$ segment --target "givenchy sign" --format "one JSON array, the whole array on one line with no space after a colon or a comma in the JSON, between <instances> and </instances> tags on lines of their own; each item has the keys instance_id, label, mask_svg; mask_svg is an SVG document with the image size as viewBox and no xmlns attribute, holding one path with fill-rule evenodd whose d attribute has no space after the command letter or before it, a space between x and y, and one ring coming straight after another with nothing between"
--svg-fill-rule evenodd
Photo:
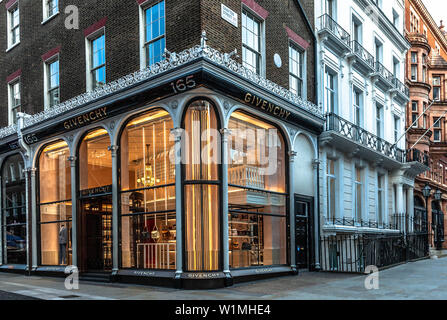
<instances>
[{"instance_id":1,"label":"givenchy sign","mask_svg":"<svg viewBox=\"0 0 447 320\"><path fill-rule=\"evenodd\" d=\"M107 107L104 107L100 108L90 112L77 117L75 117L64 122L64 128L68 130L75 129L96 121L99 120L105 119L107 116Z\"/></svg>"},{"instance_id":2,"label":"givenchy sign","mask_svg":"<svg viewBox=\"0 0 447 320\"><path fill-rule=\"evenodd\" d=\"M246 93L244 100L245 102L250 104L255 107L264 110L264 111L273 115L283 120L287 120L291 114L292 113L276 105L271 103L264 99L252 94L248 93Z\"/></svg>"}]
</instances>

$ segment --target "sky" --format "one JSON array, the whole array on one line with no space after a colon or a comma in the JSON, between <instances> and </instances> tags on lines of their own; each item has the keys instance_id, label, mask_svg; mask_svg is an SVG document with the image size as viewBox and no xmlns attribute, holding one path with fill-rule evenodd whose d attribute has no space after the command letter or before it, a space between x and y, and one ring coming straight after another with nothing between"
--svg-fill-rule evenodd
<instances>
[{"instance_id":1,"label":"sky","mask_svg":"<svg viewBox=\"0 0 447 320\"><path fill-rule=\"evenodd\" d=\"M440 24L440 20L443 20L443 24L447 26L447 0L422 0L424 4L437 24L439 25Z\"/></svg>"}]
</instances>

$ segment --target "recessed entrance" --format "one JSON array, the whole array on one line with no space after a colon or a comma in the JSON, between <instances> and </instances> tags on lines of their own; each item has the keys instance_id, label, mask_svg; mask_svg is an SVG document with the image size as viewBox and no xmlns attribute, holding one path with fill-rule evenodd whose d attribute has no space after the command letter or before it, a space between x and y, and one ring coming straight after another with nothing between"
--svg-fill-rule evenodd
<instances>
[{"instance_id":1,"label":"recessed entrance","mask_svg":"<svg viewBox=\"0 0 447 320\"><path fill-rule=\"evenodd\" d=\"M78 207L78 257L80 272L98 273L111 272L112 268L112 160L110 150L110 139L108 133L103 129L98 129L88 133L84 138L79 148L79 185L80 189Z\"/></svg>"},{"instance_id":2,"label":"recessed entrance","mask_svg":"<svg viewBox=\"0 0 447 320\"><path fill-rule=\"evenodd\" d=\"M82 271L95 272L112 271L112 196L100 196L81 200L81 212L80 221L81 231L80 233L81 237L80 246Z\"/></svg>"}]
</instances>

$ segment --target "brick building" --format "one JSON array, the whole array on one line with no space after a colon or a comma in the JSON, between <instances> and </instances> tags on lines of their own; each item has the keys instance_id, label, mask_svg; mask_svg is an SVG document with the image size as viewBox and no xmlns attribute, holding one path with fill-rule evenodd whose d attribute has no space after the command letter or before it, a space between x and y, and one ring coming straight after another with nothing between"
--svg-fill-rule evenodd
<instances>
[{"instance_id":1,"label":"brick building","mask_svg":"<svg viewBox=\"0 0 447 320\"><path fill-rule=\"evenodd\" d=\"M447 39L441 20L441 27L435 22L421 0L406 0L406 21L405 30L407 39L411 42L411 47L407 54L407 66L406 70L407 80L410 90L410 101L408 105L406 125L408 129L407 139L408 149L412 149L412 154L426 162L431 169L416 178L415 189L415 216L418 224L422 230L428 230L431 235L430 244L433 248L447 248L444 239L445 213L447 202L447 144L445 113L447 109L445 80L447 75ZM430 186L432 194L426 199L423 193L424 186ZM439 190L442 194L441 199L436 199L435 194Z\"/></svg>"},{"instance_id":2,"label":"brick building","mask_svg":"<svg viewBox=\"0 0 447 320\"><path fill-rule=\"evenodd\" d=\"M77 266L84 277L143 282L196 288L229 285L234 281L296 272L297 268L319 268L318 237L318 136L322 131L324 119L316 97L314 16L313 1L284 0L280 1L254 0L180 0L72 1L46 1L8 0L0 4L0 78L3 84L0 94L0 149L1 211L0 270L41 274L63 275L67 265Z\"/></svg>"}]
</instances>

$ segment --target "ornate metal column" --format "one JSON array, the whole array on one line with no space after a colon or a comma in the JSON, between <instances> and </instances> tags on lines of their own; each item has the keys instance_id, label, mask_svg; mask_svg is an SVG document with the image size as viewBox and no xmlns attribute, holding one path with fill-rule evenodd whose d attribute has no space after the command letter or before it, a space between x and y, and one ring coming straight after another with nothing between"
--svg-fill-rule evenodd
<instances>
[{"instance_id":1,"label":"ornate metal column","mask_svg":"<svg viewBox=\"0 0 447 320\"><path fill-rule=\"evenodd\" d=\"M221 135L222 147L222 160L221 158L222 166L222 215L223 213L222 222L222 237L223 241L222 245L223 255L223 271L226 277L225 282L226 286L231 286L232 282L229 263L229 224L228 216L229 212L228 207L228 143L229 136L231 135L231 130L224 128L220 130Z\"/></svg>"},{"instance_id":2,"label":"ornate metal column","mask_svg":"<svg viewBox=\"0 0 447 320\"><path fill-rule=\"evenodd\" d=\"M31 245L32 251L32 266L31 270L34 271L38 268L38 263L37 240L38 242L37 235L38 232L37 227L37 189L36 174L37 168L30 168L29 170L31 178L31 198L30 196L31 204L31 229L32 247Z\"/></svg>"},{"instance_id":3,"label":"ornate metal column","mask_svg":"<svg viewBox=\"0 0 447 320\"><path fill-rule=\"evenodd\" d=\"M118 146L113 145L108 148L111 153L112 161L112 276L117 274L119 267L119 226L119 217L118 219L119 211L118 188L118 151Z\"/></svg>"},{"instance_id":4,"label":"ornate metal column","mask_svg":"<svg viewBox=\"0 0 447 320\"><path fill-rule=\"evenodd\" d=\"M171 134L174 138L174 143L175 178L175 183L176 205L176 272L175 276L176 286L179 288L181 285L181 278L183 271L183 235L182 231L183 227L182 214L183 213L182 208L182 161L181 146L183 130L180 128L176 128L171 130Z\"/></svg>"},{"instance_id":5,"label":"ornate metal column","mask_svg":"<svg viewBox=\"0 0 447 320\"><path fill-rule=\"evenodd\" d=\"M77 180L77 174L76 170L77 166L77 157L71 156L67 159L70 163L71 169L71 187L72 209L72 265L78 267L78 252L77 248L78 240L77 236L78 218L78 196L77 189L78 191Z\"/></svg>"},{"instance_id":6,"label":"ornate metal column","mask_svg":"<svg viewBox=\"0 0 447 320\"><path fill-rule=\"evenodd\" d=\"M31 269L31 265L32 261L31 252L34 246L32 242L32 231L30 227L32 222L31 213L30 193L31 193L30 187L31 185L31 177L29 169L23 169L23 173L25 176L25 197L26 219L26 273L28 276Z\"/></svg>"},{"instance_id":7,"label":"ornate metal column","mask_svg":"<svg viewBox=\"0 0 447 320\"><path fill-rule=\"evenodd\" d=\"M294 168L295 160L298 152L293 151L289 151L289 192L290 198L289 205L290 211L289 215L290 227L290 261L292 270L296 273L298 273L296 262L296 245L295 224L295 211L294 204L295 206L294 187L294 177L295 179Z\"/></svg>"}]
</instances>

